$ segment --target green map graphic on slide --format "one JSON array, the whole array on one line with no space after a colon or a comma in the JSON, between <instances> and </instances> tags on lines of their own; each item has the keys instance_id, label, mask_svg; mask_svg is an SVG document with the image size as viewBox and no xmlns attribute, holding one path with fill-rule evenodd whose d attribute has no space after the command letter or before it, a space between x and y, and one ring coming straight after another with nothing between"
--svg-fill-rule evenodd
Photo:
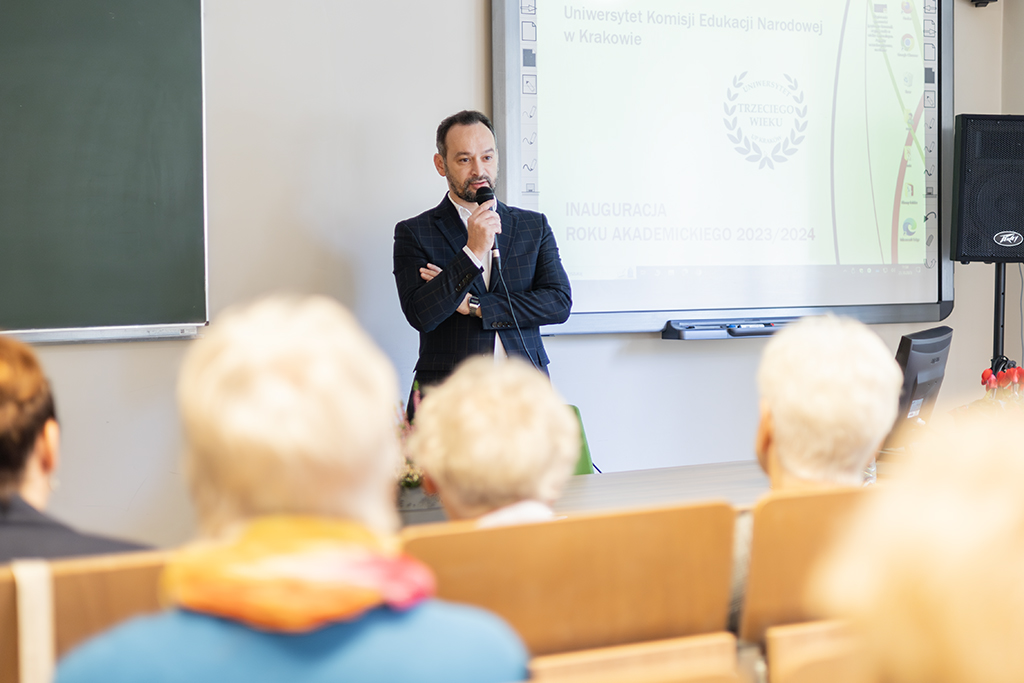
<instances>
[{"instance_id":1,"label":"green map graphic on slide","mask_svg":"<svg viewBox=\"0 0 1024 683\"><path fill-rule=\"evenodd\" d=\"M921 23L916 2L902 1L879 2L870 0L850 5L837 78L832 170L837 264L895 264L924 263L926 254L925 199L928 177L936 172L926 164L923 140L926 128L935 126L934 93L926 97Z\"/></svg>"}]
</instances>

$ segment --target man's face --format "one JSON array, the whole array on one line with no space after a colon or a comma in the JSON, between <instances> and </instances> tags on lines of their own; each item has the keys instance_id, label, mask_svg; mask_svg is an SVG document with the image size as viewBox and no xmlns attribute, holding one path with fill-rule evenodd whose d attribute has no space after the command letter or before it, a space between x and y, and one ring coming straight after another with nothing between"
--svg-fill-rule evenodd
<instances>
[{"instance_id":1,"label":"man's face","mask_svg":"<svg viewBox=\"0 0 1024 683\"><path fill-rule=\"evenodd\" d=\"M438 173L446 178L451 192L459 198L468 203L475 203L477 190L486 186L493 189L497 180L498 168L498 159L494 137L485 124L479 122L469 125L455 125L448 131L446 139L447 155L445 159L436 153L434 159Z\"/></svg>"}]
</instances>

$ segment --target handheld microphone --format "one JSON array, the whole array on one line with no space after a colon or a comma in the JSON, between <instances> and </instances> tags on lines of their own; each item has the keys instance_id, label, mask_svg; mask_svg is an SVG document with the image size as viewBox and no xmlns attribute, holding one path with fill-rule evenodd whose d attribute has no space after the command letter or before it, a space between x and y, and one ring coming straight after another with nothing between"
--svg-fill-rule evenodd
<instances>
[{"instance_id":1,"label":"handheld microphone","mask_svg":"<svg viewBox=\"0 0 1024 683\"><path fill-rule=\"evenodd\" d=\"M490 186L484 186L476 191L476 203L480 205L495 198L493 191ZM498 247L497 233L495 234L493 241L491 253L492 261L492 268L496 270L500 270L500 253ZM492 206L492 211L495 210Z\"/></svg>"},{"instance_id":2,"label":"handheld microphone","mask_svg":"<svg viewBox=\"0 0 1024 683\"><path fill-rule=\"evenodd\" d=\"M500 256L498 248L497 234L495 234L491 252L492 260L491 292L496 289L494 275L498 276L496 281L501 282L504 289L509 311L523 347L527 346L515 313L511 296L503 280L500 268ZM478 206L494 198L493 189L489 186L484 186L477 190L475 196ZM541 369L531 355L527 355L530 361L539 371ZM497 211L493 206L491 210Z\"/></svg>"},{"instance_id":3,"label":"handheld microphone","mask_svg":"<svg viewBox=\"0 0 1024 683\"><path fill-rule=\"evenodd\" d=\"M492 188L486 185L477 190L475 194L477 204L480 205L495 198Z\"/></svg>"}]
</instances>

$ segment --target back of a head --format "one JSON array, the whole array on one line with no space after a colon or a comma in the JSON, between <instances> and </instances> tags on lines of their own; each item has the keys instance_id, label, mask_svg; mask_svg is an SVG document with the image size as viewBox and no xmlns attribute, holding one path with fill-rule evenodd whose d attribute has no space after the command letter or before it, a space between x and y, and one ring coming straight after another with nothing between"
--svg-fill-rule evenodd
<instances>
[{"instance_id":1,"label":"back of a head","mask_svg":"<svg viewBox=\"0 0 1024 683\"><path fill-rule=\"evenodd\" d=\"M0 494L7 495L19 485L27 461L38 438L48 420L55 417L54 402L49 384L35 355L30 347L10 337L0 335Z\"/></svg>"},{"instance_id":2,"label":"back of a head","mask_svg":"<svg viewBox=\"0 0 1024 683\"><path fill-rule=\"evenodd\" d=\"M1018 435L1024 432L1024 420L1004 415L961 419L930 434L895 480L880 489L869 500L820 572L811 596L823 615L851 617L863 632L883 680L899 683L1007 683L1024 680L1024 587L1024 465Z\"/></svg>"},{"instance_id":3,"label":"back of a head","mask_svg":"<svg viewBox=\"0 0 1024 683\"><path fill-rule=\"evenodd\" d=\"M392 366L347 310L325 296L300 299L276 297L224 313L191 349L183 365L178 386L179 404L186 435L188 476L203 528L213 534L233 523L261 515L278 514L318 515L351 519L381 531L392 531L397 523L394 501L394 474L399 453L393 415L397 402L396 379Z\"/></svg>"},{"instance_id":4,"label":"back of a head","mask_svg":"<svg viewBox=\"0 0 1024 683\"><path fill-rule=\"evenodd\" d=\"M558 395L544 375L522 361L515 359L496 364L492 357L473 357L463 363L445 383L428 391L417 411L415 429L408 445L415 460L438 485L443 500L463 517L470 518L524 500L555 501L570 476L580 451L579 425L571 410Z\"/></svg>"},{"instance_id":5,"label":"back of a head","mask_svg":"<svg viewBox=\"0 0 1024 683\"><path fill-rule=\"evenodd\" d=\"M893 355L877 335L862 323L851 319L826 316L801 320L777 333L766 346L759 369L758 381L761 398L770 412L774 433L774 442L779 462L788 473L803 480L841 484L858 484L864 467L868 464L894 423L902 381L902 375Z\"/></svg>"}]
</instances>

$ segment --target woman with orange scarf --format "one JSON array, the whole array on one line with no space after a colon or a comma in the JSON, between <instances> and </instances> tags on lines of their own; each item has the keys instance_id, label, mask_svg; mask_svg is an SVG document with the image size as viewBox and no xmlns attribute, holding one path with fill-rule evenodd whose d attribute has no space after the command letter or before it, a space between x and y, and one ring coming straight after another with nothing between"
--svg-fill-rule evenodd
<instances>
[{"instance_id":1,"label":"woman with orange scarf","mask_svg":"<svg viewBox=\"0 0 1024 683\"><path fill-rule=\"evenodd\" d=\"M187 442L186 471L204 534L201 540L177 553L166 569L161 585L169 611L130 622L74 650L59 664L58 683L126 682L395 681L496 682L526 679L527 654L517 636L500 619L481 610L431 599L435 582L428 568L401 553L392 534L397 525L394 496L398 446L392 421L397 383L389 362L343 308L325 298L303 300L269 299L242 311L225 314L188 353L179 379L179 402Z\"/></svg>"}]
</instances>

